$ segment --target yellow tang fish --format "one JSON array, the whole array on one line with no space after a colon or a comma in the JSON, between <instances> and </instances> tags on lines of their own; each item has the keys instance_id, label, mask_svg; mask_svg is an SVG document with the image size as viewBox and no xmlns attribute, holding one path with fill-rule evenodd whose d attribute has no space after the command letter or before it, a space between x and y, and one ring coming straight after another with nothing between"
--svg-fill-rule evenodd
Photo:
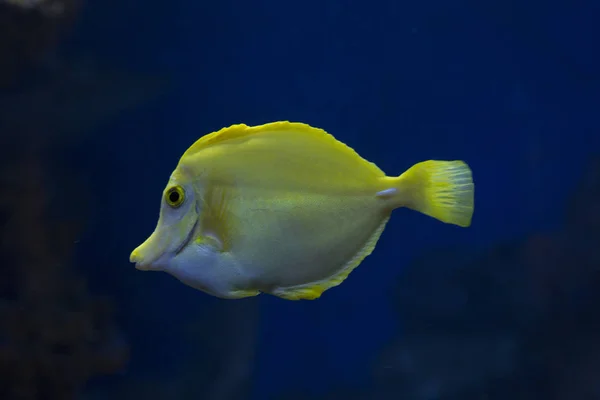
<instances>
[{"instance_id":1,"label":"yellow tang fish","mask_svg":"<svg viewBox=\"0 0 600 400\"><path fill-rule=\"evenodd\" d=\"M360 157L355 151L324 131L305 124L284 121L255 126L233 125L200 138L183 154L162 195L159 220L153 234L131 253L130 260L138 269L165 271L189 286L221 298L236 299L266 293L290 300L315 299L328 289L338 285L372 252L393 210L400 207L407 207L448 223L466 227L470 225L474 204L474 185L469 167L462 161L426 161L416 164L398 177L388 177L375 165Z\"/></svg>"}]
</instances>

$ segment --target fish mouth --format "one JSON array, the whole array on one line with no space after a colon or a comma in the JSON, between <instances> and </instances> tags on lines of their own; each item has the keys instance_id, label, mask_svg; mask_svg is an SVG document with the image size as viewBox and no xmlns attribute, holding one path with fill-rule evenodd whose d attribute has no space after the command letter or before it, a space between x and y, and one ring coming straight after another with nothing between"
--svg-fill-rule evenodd
<instances>
[{"instance_id":1,"label":"fish mouth","mask_svg":"<svg viewBox=\"0 0 600 400\"><path fill-rule=\"evenodd\" d=\"M174 251L165 251L163 250L159 252L153 257L144 258L143 253L143 246L152 246L151 237L148 241L141 245L132 252L130 256L130 262L135 264L135 268L139 270L161 270L163 267L159 265L164 263L162 261L176 256L182 252L183 250L192 240L198 224L197 220L190 229L184 239Z\"/></svg>"},{"instance_id":2,"label":"fish mouth","mask_svg":"<svg viewBox=\"0 0 600 400\"><path fill-rule=\"evenodd\" d=\"M130 262L135 264L135 268L139 270L163 270L169 266L170 260L178 256L185 249L187 245L191 243L199 225L199 218L200 212L198 204L196 204L194 215L187 215L194 219L183 240L173 249L172 244L173 244L172 235L162 236L166 233L160 231L161 226L158 226L154 233L143 243L135 249L133 251L130 256Z\"/></svg>"},{"instance_id":3,"label":"fish mouth","mask_svg":"<svg viewBox=\"0 0 600 400\"><path fill-rule=\"evenodd\" d=\"M153 263L154 261L147 262L141 261L135 261L138 257L137 253L138 255L137 249L132 252L132 253L130 257L130 262L135 263L135 269L145 271L153 269Z\"/></svg>"}]
</instances>

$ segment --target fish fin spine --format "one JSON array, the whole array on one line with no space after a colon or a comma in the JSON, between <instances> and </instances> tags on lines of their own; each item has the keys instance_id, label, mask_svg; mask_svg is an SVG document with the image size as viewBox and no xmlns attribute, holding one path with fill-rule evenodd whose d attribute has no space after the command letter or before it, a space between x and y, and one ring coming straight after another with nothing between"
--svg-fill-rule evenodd
<instances>
[{"instance_id":1,"label":"fish fin spine","mask_svg":"<svg viewBox=\"0 0 600 400\"><path fill-rule=\"evenodd\" d=\"M401 207L406 207L430 216L443 222L464 227L470 226L474 209L474 184L471 170L465 162L457 160L453 161L446 161L428 160L414 165L401 175L395 178L386 177L387 188L379 192L377 196L390 198L394 208Z\"/></svg>"}]
</instances>

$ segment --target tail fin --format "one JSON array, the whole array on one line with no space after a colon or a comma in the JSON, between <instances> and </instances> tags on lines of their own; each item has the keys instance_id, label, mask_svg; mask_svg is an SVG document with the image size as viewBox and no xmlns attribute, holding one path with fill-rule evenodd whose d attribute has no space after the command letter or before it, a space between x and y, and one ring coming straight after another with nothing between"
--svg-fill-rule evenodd
<instances>
[{"instance_id":1,"label":"tail fin","mask_svg":"<svg viewBox=\"0 0 600 400\"><path fill-rule=\"evenodd\" d=\"M438 161L431 160L417 163L397 178L385 178L390 187L378 193L379 196L393 199L395 207L408 207L444 222L464 227L470 226L474 208L474 185L471 171L467 164L462 161Z\"/></svg>"}]
</instances>

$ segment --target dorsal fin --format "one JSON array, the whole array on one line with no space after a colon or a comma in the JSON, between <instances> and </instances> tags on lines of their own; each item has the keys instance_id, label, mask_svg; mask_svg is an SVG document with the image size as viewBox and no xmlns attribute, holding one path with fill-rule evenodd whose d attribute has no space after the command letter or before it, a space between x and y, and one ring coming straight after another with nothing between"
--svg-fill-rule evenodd
<instances>
[{"instance_id":1,"label":"dorsal fin","mask_svg":"<svg viewBox=\"0 0 600 400\"><path fill-rule=\"evenodd\" d=\"M197 140L183 155L181 159L192 156L200 151L217 144L224 144L229 141L242 140L263 133L267 133L280 132L284 134L288 132L298 133L309 136L317 140L349 155L362 159L354 149L339 141L332 135L322 129L313 127L305 123L284 121L278 121L256 126L250 126L243 124L237 124L226 127L206 135ZM383 175L380 169L374 163L368 162L366 164L372 169L372 173L379 175Z\"/></svg>"},{"instance_id":2,"label":"dorsal fin","mask_svg":"<svg viewBox=\"0 0 600 400\"><path fill-rule=\"evenodd\" d=\"M228 127L225 127L219 130L203 136L194 143L184 154L184 157L188 153L194 153L214 144L247 136L253 133L252 128L244 124L235 124Z\"/></svg>"}]
</instances>

